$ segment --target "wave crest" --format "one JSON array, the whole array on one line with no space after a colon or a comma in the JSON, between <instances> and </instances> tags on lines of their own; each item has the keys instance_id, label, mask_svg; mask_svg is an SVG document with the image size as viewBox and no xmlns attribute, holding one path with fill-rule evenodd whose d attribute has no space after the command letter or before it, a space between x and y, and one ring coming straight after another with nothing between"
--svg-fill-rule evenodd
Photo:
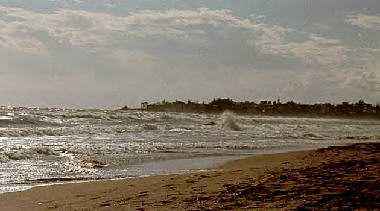
<instances>
[{"instance_id":1,"label":"wave crest","mask_svg":"<svg viewBox=\"0 0 380 211\"><path fill-rule=\"evenodd\" d=\"M242 129L238 124L236 121L234 116L232 112L226 111L221 116L222 121L222 125L223 129L231 130L236 131L241 131Z\"/></svg>"}]
</instances>

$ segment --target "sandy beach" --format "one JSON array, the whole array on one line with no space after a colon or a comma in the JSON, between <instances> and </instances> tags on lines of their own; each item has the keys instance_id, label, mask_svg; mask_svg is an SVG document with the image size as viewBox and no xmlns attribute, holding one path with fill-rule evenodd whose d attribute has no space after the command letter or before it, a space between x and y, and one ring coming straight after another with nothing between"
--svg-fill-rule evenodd
<instances>
[{"instance_id":1,"label":"sandy beach","mask_svg":"<svg viewBox=\"0 0 380 211\"><path fill-rule=\"evenodd\" d=\"M0 211L76 211L119 210L123 211L242 210L315 210L380 211L380 0L288 0L278 1L256 0L201 0L195 1L119 0L0 0Z\"/></svg>"},{"instance_id":2,"label":"sandy beach","mask_svg":"<svg viewBox=\"0 0 380 211\"><path fill-rule=\"evenodd\" d=\"M332 147L315 150L265 155L230 162L209 171L190 174L178 175L154 176L150 177L109 181L100 181L38 187L22 192L0 194L0 210L250 210L254 209L263 210L299 210L320 209L373 210L380 209L380 162L380 143L364 143L345 146Z\"/></svg>"}]
</instances>

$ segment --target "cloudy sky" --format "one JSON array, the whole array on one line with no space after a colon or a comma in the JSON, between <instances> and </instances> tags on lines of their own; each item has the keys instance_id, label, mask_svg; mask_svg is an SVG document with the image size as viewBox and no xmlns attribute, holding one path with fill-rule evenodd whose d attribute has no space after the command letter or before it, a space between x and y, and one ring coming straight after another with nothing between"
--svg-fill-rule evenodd
<instances>
[{"instance_id":1,"label":"cloudy sky","mask_svg":"<svg viewBox=\"0 0 380 211\"><path fill-rule=\"evenodd\" d=\"M141 101L178 100L192 99L201 101L221 97L228 97L238 100L251 100L274 99L280 96L284 101L291 99L302 102L333 102L365 100L371 103L380 102L380 0L374 0L233 0L164 0L0 0L0 105L118 108L123 105L138 106Z\"/></svg>"}]
</instances>

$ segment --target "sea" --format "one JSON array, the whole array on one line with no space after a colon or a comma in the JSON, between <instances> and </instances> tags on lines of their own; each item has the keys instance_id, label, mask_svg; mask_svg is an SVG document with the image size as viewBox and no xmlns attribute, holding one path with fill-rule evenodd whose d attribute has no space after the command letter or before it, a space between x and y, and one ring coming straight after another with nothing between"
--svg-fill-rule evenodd
<instances>
[{"instance_id":1,"label":"sea","mask_svg":"<svg viewBox=\"0 0 380 211\"><path fill-rule=\"evenodd\" d=\"M0 107L0 193L24 190L35 186L109 179L118 179L170 174L177 174L208 170L227 161L257 155L310 149L361 142L380 142L380 121L368 119L348 119L239 115L228 112L220 114L194 113L154 112L135 110L113 110L9 107Z\"/></svg>"}]
</instances>

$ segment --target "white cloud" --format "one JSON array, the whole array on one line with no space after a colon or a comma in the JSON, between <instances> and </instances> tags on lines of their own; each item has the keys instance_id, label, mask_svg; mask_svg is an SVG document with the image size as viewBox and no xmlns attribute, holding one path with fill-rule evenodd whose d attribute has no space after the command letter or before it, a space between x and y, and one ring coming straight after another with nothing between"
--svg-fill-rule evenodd
<instances>
[{"instance_id":1,"label":"white cloud","mask_svg":"<svg viewBox=\"0 0 380 211\"><path fill-rule=\"evenodd\" d=\"M88 105L129 101L136 102L153 98L158 100L162 98L173 99L183 97L187 98L234 97L244 100L248 98L285 97L297 97L313 101L313 97L318 96L322 99L331 96L329 90L341 89L336 93L359 96L363 95L375 100L379 99L379 89L380 75L377 69L370 65L362 69L356 67L368 62L369 56L377 53L377 49L368 49L365 55L345 46L342 41L273 24L269 24L265 17L252 16L248 19L236 15L228 10L213 10L204 8L192 10L140 11L123 16L79 10L60 9L49 13L38 13L19 8L0 7L0 48L2 55L11 55L5 48L31 54L38 54L49 51L49 56L42 56L37 59L28 55L12 54L21 56L15 61L5 61L1 67L5 72L14 68L12 77L5 79L1 76L3 87L10 88L8 84L21 84L18 96L39 96L44 93L60 104L69 99L80 102L85 98ZM96 52L88 54L81 50ZM357 93L350 93L354 88ZM36 70L44 71L43 75ZM26 70L31 74L25 75ZM32 81L30 75L35 76Z\"/></svg>"},{"instance_id":2,"label":"white cloud","mask_svg":"<svg viewBox=\"0 0 380 211\"><path fill-rule=\"evenodd\" d=\"M365 29L378 30L380 30L380 16L370 15L362 14L358 14L360 15L352 16L347 16L347 20L346 21L351 24Z\"/></svg>"},{"instance_id":3,"label":"white cloud","mask_svg":"<svg viewBox=\"0 0 380 211\"><path fill-rule=\"evenodd\" d=\"M353 67L340 70L334 70L326 76L326 79L335 82L339 84L343 87L353 87L362 90L378 100L379 100L380 96L380 62L374 57L370 59L365 63L360 65L360 67Z\"/></svg>"},{"instance_id":4,"label":"white cloud","mask_svg":"<svg viewBox=\"0 0 380 211\"><path fill-rule=\"evenodd\" d=\"M284 38L285 34L282 30L277 30L279 31L272 30L272 36L263 36L259 39L253 42L253 43L261 52L269 54L278 55L291 55L296 57L308 63L314 63L331 66L339 66L343 61L347 59L346 53L348 49L342 45L341 41L337 40L330 40L323 37L318 36L314 34L310 34L308 40L301 42L286 42Z\"/></svg>"},{"instance_id":5,"label":"white cloud","mask_svg":"<svg viewBox=\"0 0 380 211\"><path fill-rule=\"evenodd\" d=\"M15 18L15 20L1 23L0 38L7 36L0 44L4 47L13 48L29 53L33 47L37 51L42 51L42 42L34 42L36 46L30 45L30 37L24 39L18 34L32 32L44 32L61 42L84 48L105 46L119 42L115 37L128 37L143 38L149 36L155 36L184 41L194 41L194 35L200 41L206 30L212 27L222 30L238 31L246 36L261 53L296 57L308 63L312 62L323 65L336 65L345 59L345 49L339 40L330 40L326 38L311 34L307 40L302 42L286 42L285 36L294 34L294 30L275 25L269 25L264 23L261 16L258 22L233 15L230 10L211 10L203 7L197 10L169 10L160 12L156 11L143 11L124 16L118 16L102 13L62 9L52 13L37 13L18 8L11 8L0 6L0 12L9 17Z\"/></svg>"},{"instance_id":6,"label":"white cloud","mask_svg":"<svg viewBox=\"0 0 380 211\"><path fill-rule=\"evenodd\" d=\"M112 15L103 13L96 13L84 11L70 10L61 9L53 13L45 14L32 12L19 8L10 8L0 6L0 11L11 17L19 19L15 21L8 22L4 29L15 34L23 30L41 31L46 32L51 36L58 38L63 41L76 45L83 45L94 44L99 45L104 44L105 40L116 33L130 36L143 37L151 35L164 36L180 39L187 39L189 33L203 33L198 30L191 30L190 27L197 25L204 25L221 26L225 24L241 28L250 28L255 27L247 20L242 20L231 15L229 11L225 10L209 10L204 8L197 10L170 10L162 12L146 11L141 12L122 17ZM87 26L77 26L74 22L87 22Z\"/></svg>"},{"instance_id":7,"label":"white cloud","mask_svg":"<svg viewBox=\"0 0 380 211\"><path fill-rule=\"evenodd\" d=\"M32 38L19 38L7 35L2 34L1 36L0 34L0 46L22 52L32 54L42 54L46 51L46 46L40 41L36 39Z\"/></svg>"},{"instance_id":8,"label":"white cloud","mask_svg":"<svg viewBox=\"0 0 380 211\"><path fill-rule=\"evenodd\" d=\"M34 54L40 54L44 52L45 52L46 46L39 40L35 38L26 36L22 33L26 30L21 28L18 32L18 36L17 37L14 33L14 29L5 22L1 20L0 21L0 46L14 50L27 53Z\"/></svg>"}]
</instances>

